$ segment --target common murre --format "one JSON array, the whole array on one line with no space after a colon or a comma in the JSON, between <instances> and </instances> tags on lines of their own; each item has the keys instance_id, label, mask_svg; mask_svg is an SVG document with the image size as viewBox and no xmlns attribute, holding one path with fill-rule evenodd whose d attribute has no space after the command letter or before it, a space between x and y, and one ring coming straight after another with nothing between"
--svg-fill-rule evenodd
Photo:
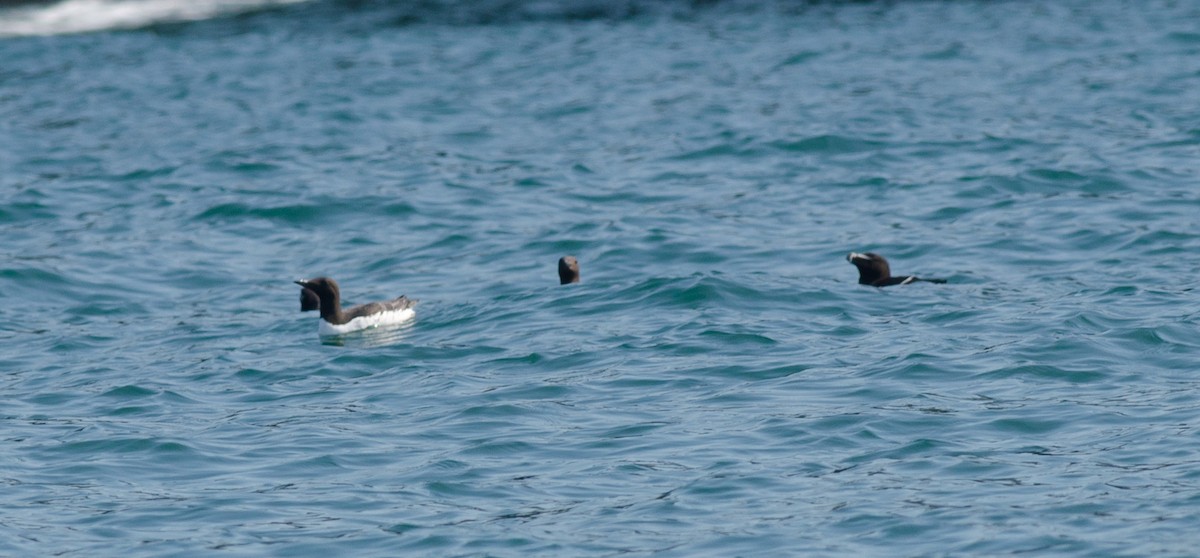
<instances>
[{"instance_id":1,"label":"common murre","mask_svg":"<svg viewBox=\"0 0 1200 558\"><path fill-rule=\"evenodd\" d=\"M895 285L901 285L919 281L934 283L947 283L945 279L926 279L915 276L898 276L894 277L890 275L890 267L886 259L882 256L873 252L863 253L851 252L846 259L858 268L859 276L858 284L880 287Z\"/></svg>"},{"instance_id":2,"label":"common murre","mask_svg":"<svg viewBox=\"0 0 1200 558\"><path fill-rule=\"evenodd\" d=\"M320 319L319 334L323 336L340 335L369 328L399 324L410 320L415 316L414 301L403 296L387 301L373 302L355 306L342 310L340 302L340 292L337 282L324 276L312 279L298 280L295 283L314 293L319 300Z\"/></svg>"},{"instance_id":3,"label":"common murre","mask_svg":"<svg viewBox=\"0 0 1200 558\"><path fill-rule=\"evenodd\" d=\"M563 256L558 262L558 272L560 280L560 285L580 282L580 269L577 259L573 256Z\"/></svg>"}]
</instances>

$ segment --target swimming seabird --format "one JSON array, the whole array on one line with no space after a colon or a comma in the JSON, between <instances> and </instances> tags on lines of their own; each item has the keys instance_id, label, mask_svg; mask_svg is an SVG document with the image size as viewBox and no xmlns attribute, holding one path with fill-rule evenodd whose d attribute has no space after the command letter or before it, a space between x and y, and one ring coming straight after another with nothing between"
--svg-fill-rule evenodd
<instances>
[{"instance_id":1,"label":"swimming seabird","mask_svg":"<svg viewBox=\"0 0 1200 558\"><path fill-rule=\"evenodd\" d=\"M320 309L320 300L316 293L307 287L302 287L300 294L301 313Z\"/></svg>"},{"instance_id":2,"label":"swimming seabird","mask_svg":"<svg viewBox=\"0 0 1200 558\"><path fill-rule=\"evenodd\" d=\"M580 282L580 269L577 259L573 256L563 256L558 262L558 272L560 280L560 284L576 283Z\"/></svg>"},{"instance_id":3,"label":"swimming seabird","mask_svg":"<svg viewBox=\"0 0 1200 558\"><path fill-rule=\"evenodd\" d=\"M340 291L337 283L331 278L319 277L314 279L298 280L294 282L315 293L318 298L320 314L319 334L323 336L338 335L369 328L399 324L410 320L415 316L414 301L403 296L387 301L373 302L355 306L342 310L340 302Z\"/></svg>"},{"instance_id":4,"label":"swimming seabird","mask_svg":"<svg viewBox=\"0 0 1200 558\"><path fill-rule=\"evenodd\" d=\"M857 267L859 274L859 284L881 287L895 285L901 285L919 281L935 283L946 283L945 279L926 279L913 276L898 276L894 277L890 275L890 267L886 259L882 256L873 252L861 253L851 252L845 259Z\"/></svg>"}]
</instances>

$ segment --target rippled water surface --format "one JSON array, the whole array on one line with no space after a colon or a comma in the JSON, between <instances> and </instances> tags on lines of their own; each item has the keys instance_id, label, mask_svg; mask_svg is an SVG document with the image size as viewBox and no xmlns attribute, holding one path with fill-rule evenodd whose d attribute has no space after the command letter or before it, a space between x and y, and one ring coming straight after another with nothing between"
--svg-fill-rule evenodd
<instances>
[{"instance_id":1,"label":"rippled water surface","mask_svg":"<svg viewBox=\"0 0 1200 558\"><path fill-rule=\"evenodd\" d=\"M1200 543L1200 401L1200 304L1195 288L1200 262L1200 7L1190 2L854 2L402 3L398 2L212 2L211 11L156 8L87 33L43 15L63 5L0 8L0 486L0 556L662 555L666 556L1191 555ZM296 277L335 276L350 303L407 295L421 301L409 327L319 339L315 315L298 313ZM872 250L889 256L895 271L949 279L883 289L860 286L846 253ZM580 258L583 283L558 287L554 261L568 253ZM72 0L65 11L95 24Z\"/></svg>"}]
</instances>

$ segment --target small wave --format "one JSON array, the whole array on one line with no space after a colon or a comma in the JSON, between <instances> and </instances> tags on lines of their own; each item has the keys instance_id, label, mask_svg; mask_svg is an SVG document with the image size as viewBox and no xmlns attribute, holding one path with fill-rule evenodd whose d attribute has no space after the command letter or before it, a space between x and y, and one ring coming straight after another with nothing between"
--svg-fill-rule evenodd
<instances>
[{"instance_id":1,"label":"small wave","mask_svg":"<svg viewBox=\"0 0 1200 558\"><path fill-rule=\"evenodd\" d=\"M782 151L807 153L811 152L839 154L865 152L882 150L889 146L888 143L847 136L825 134L797 139L771 142L771 146Z\"/></svg>"},{"instance_id":2,"label":"small wave","mask_svg":"<svg viewBox=\"0 0 1200 558\"><path fill-rule=\"evenodd\" d=\"M303 2L309 0L63 0L55 2L32 2L0 10L0 37L31 36L91 32L118 29L131 29L162 23L202 20L261 9L273 6Z\"/></svg>"},{"instance_id":3,"label":"small wave","mask_svg":"<svg viewBox=\"0 0 1200 558\"><path fill-rule=\"evenodd\" d=\"M466 2L459 0L427 0L420 2L397 2L390 0L339 0L336 4L356 9L370 8L384 14L391 24L398 25L429 23L456 25L485 25L524 21L581 21L600 20L617 21L652 14L685 14L709 4L704 2L649 0L557 0L548 2L541 0L481 0Z\"/></svg>"}]
</instances>

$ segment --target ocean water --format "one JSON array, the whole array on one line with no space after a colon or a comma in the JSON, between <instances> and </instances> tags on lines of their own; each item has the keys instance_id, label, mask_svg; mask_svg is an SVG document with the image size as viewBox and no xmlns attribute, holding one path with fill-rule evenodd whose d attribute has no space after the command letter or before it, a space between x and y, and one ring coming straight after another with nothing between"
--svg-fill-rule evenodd
<instances>
[{"instance_id":1,"label":"ocean water","mask_svg":"<svg viewBox=\"0 0 1200 558\"><path fill-rule=\"evenodd\" d=\"M644 2L470 2L70 0L0 7L0 556L997 556L1002 555L1191 556L1200 542L1200 292L1200 4L1176 1ZM407 295L420 300L413 324L322 340L314 314L300 314L293 278L335 276L350 303ZM871 250L888 255L894 270L950 280L883 289L860 286L846 253ZM583 283L559 287L554 262L569 253L581 260Z\"/></svg>"}]
</instances>

